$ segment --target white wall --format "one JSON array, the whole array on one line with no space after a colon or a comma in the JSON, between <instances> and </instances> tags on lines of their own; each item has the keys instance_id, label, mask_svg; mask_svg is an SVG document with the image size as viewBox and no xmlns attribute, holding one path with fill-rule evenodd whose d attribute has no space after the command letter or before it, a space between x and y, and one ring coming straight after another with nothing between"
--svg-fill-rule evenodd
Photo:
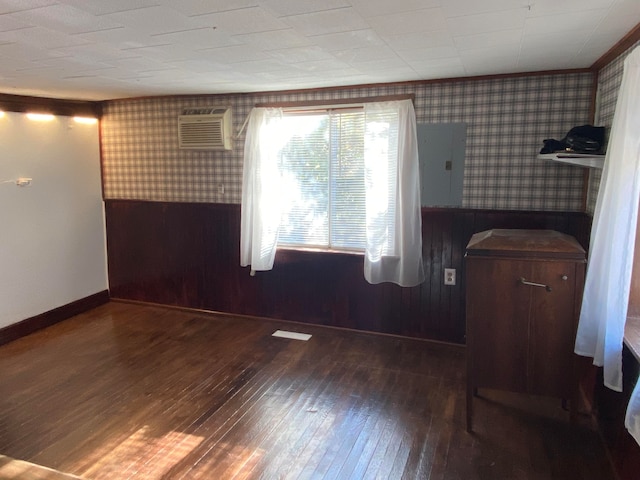
<instances>
[{"instance_id":1,"label":"white wall","mask_svg":"<svg viewBox=\"0 0 640 480\"><path fill-rule=\"evenodd\" d=\"M104 213L101 191L98 126L78 124L69 117L58 117L48 122L36 122L19 113L6 113L0 120L0 183L0 229L0 328L39 314L107 289ZM17 187L14 182L17 177L32 177L32 184L27 187Z\"/></svg>"}]
</instances>

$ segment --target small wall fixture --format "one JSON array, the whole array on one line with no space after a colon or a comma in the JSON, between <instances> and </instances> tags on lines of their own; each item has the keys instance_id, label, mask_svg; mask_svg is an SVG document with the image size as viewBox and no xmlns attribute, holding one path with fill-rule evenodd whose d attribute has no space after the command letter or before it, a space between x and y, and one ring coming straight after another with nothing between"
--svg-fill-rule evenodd
<instances>
[{"instance_id":1,"label":"small wall fixture","mask_svg":"<svg viewBox=\"0 0 640 480\"><path fill-rule=\"evenodd\" d=\"M23 187L31 185L32 179L32 178L25 177L21 177L16 180L16 185L20 187Z\"/></svg>"},{"instance_id":2,"label":"small wall fixture","mask_svg":"<svg viewBox=\"0 0 640 480\"><path fill-rule=\"evenodd\" d=\"M49 121L54 120L55 116L51 114L35 113L27 113L26 115L30 120L39 121Z\"/></svg>"}]
</instances>

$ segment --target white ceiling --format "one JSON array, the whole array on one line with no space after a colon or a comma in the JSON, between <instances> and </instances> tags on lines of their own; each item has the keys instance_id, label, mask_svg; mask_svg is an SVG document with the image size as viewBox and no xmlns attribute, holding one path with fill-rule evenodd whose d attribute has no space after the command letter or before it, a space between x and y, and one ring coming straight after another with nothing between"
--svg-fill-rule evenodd
<instances>
[{"instance_id":1,"label":"white ceiling","mask_svg":"<svg viewBox=\"0 0 640 480\"><path fill-rule=\"evenodd\" d=\"M295 89L588 67L640 22L640 0L0 0L0 89L2 93L94 100L156 95L221 93Z\"/></svg>"}]
</instances>

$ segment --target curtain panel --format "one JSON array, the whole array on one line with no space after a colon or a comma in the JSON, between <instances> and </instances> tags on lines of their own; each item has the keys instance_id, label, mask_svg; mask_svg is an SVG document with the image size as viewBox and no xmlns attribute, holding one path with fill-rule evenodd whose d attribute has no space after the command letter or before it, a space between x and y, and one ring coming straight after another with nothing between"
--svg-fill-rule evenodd
<instances>
[{"instance_id":1,"label":"curtain panel","mask_svg":"<svg viewBox=\"0 0 640 480\"><path fill-rule=\"evenodd\" d=\"M581 312L576 339L575 352L581 355L593 357L593 364L603 367L605 386L617 391L622 391L622 354L624 331L628 309L640 191L640 48L636 48L626 57L603 173L595 210L591 238L591 244ZM627 413L626 426L640 444L640 392L636 385Z\"/></svg>"}]
</instances>

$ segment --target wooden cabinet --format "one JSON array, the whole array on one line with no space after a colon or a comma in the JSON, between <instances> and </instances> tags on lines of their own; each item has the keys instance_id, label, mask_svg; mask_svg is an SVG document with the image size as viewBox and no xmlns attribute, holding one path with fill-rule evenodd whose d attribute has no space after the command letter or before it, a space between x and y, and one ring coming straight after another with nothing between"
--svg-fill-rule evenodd
<instances>
[{"instance_id":1,"label":"wooden cabinet","mask_svg":"<svg viewBox=\"0 0 640 480\"><path fill-rule=\"evenodd\" d=\"M574 357L573 350L585 273L585 251L573 237L550 230L496 230L474 234L467 247L466 260L467 397L467 428L471 431L473 394L481 387L532 394L558 397L567 400L574 398L577 391L577 379L574 372Z\"/></svg>"}]
</instances>

